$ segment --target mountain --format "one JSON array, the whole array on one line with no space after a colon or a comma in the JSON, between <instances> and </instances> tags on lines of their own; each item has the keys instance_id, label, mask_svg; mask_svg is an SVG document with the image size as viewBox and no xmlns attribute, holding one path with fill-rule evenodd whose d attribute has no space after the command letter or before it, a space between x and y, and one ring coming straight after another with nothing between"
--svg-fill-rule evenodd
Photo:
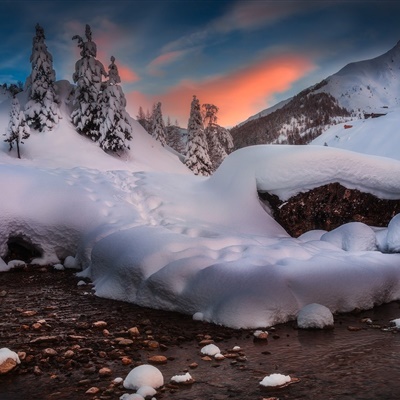
<instances>
[{"instance_id":1,"label":"mountain","mask_svg":"<svg viewBox=\"0 0 400 400\"><path fill-rule=\"evenodd\" d=\"M304 90L294 97L282 102L251 117L246 121L233 128L231 132L237 148L255 144L272 143L307 144L319 136L331 126L351 120L386 114L389 110L400 106L400 40L396 46L384 54L373 59L350 63L339 71L315 85Z\"/></svg>"}]
</instances>

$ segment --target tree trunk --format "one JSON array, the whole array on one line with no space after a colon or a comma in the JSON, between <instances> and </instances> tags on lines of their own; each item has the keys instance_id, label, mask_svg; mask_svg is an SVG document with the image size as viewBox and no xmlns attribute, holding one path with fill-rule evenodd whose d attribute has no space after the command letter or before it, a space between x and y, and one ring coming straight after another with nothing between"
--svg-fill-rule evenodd
<instances>
[{"instance_id":1,"label":"tree trunk","mask_svg":"<svg viewBox=\"0 0 400 400\"><path fill-rule=\"evenodd\" d=\"M16 140L17 154L19 159L21 159L20 152L19 144L19 140Z\"/></svg>"}]
</instances>

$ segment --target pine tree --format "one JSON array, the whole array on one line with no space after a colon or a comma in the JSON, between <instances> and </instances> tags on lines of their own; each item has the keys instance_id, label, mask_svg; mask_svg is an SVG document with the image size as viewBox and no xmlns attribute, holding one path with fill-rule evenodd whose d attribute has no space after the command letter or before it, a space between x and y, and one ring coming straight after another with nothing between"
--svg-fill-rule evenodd
<instances>
[{"instance_id":1,"label":"pine tree","mask_svg":"<svg viewBox=\"0 0 400 400\"><path fill-rule=\"evenodd\" d=\"M219 166L227 155L233 150L233 139L228 130L217 124L217 114L219 110L218 107L212 104L203 104L202 108L203 112L203 119L205 127L205 133L209 151L209 155L212 165L212 170L215 171Z\"/></svg>"},{"instance_id":2,"label":"pine tree","mask_svg":"<svg viewBox=\"0 0 400 400\"><path fill-rule=\"evenodd\" d=\"M152 137L156 140L160 142L162 146L166 146L166 138L165 125L163 119L161 108L161 102L158 102L155 106L153 111L152 124Z\"/></svg>"},{"instance_id":3,"label":"pine tree","mask_svg":"<svg viewBox=\"0 0 400 400\"><path fill-rule=\"evenodd\" d=\"M86 43L80 35L75 35L72 39L78 41L78 46L81 50L81 59L76 62L75 67L75 72L73 75L73 79L77 86L76 87L73 105L75 107L71 115L72 120L78 132L89 137L94 141L98 141L100 138L99 126L100 128L99 113L99 107L98 100L102 84L102 76L107 77L103 64L96 59L97 51L97 46L92 40L92 33L89 25L86 25L85 35L87 40Z\"/></svg>"},{"instance_id":4,"label":"pine tree","mask_svg":"<svg viewBox=\"0 0 400 400\"><path fill-rule=\"evenodd\" d=\"M205 136L200 108L199 100L194 95L193 97L188 125L188 138L185 164L197 175L209 176L212 170L212 165L209 157L207 141Z\"/></svg>"},{"instance_id":5,"label":"pine tree","mask_svg":"<svg viewBox=\"0 0 400 400\"><path fill-rule=\"evenodd\" d=\"M5 136L8 136L4 141L9 143L10 148L9 149L11 152L14 142L16 146L18 158L21 158L20 153L20 149L19 144L24 142L22 140L29 138L30 134L30 130L28 125L26 121L24 113L21 111L20 106L18 99L14 95L11 105L10 118L8 127Z\"/></svg>"},{"instance_id":6,"label":"pine tree","mask_svg":"<svg viewBox=\"0 0 400 400\"><path fill-rule=\"evenodd\" d=\"M184 146L182 140L182 136L179 129L177 121L174 125L172 125L169 116L167 120L166 131L166 139L167 145L175 150L180 153L183 154L184 150Z\"/></svg>"},{"instance_id":7,"label":"pine tree","mask_svg":"<svg viewBox=\"0 0 400 400\"><path fill-rule=\"evenodd\" d=\"M119 84L121 81L115 61L115 57L111 57L111 63L109 66L108 80L104 83L102 92L99 97L99 112L98 119L100 124L99 129L100 135L99 142L100 146L103 150L116 152L125 148L129 148L128 141L132 139L132 127L129 120L129 117L125 109L126 105L126 100L121 87Z\"/></svg>"},{"instance_id":8,"label":"pine tree","mask_svg":"<svg viewBox=\"0 0 400 400\"><path fill-rule=\"evenodd\" d=\"M27 80L28 100L25 106L25 112L27 123L33 128L41 132L53 129L58 123L61 116L59 110L59 100L56 93L55 78L55 72L52 65L53 61L52 56L47 49L45 42L45 37L44 30L38 23L36 26L36 34L33 40L32 53L30 59L32 70L31 74Z\"/></svg>"},{"instance_id":9,"label":"pine tree","mask_svg":"<svg viewBox=\"0 0 400 400\"><path fill-rule=\"evenodd\" d=\"M138 112L137 117L136 115L136 120L140 123L145 130L147 130L147 125L146 116L143 110L142 106L140 106Z\"/></svg>"}]
</instances>

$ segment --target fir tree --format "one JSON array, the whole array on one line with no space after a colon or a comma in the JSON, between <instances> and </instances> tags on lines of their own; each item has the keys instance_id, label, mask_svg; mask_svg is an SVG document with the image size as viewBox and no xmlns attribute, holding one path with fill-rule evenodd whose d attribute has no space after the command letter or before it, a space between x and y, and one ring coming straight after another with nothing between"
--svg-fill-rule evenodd
<instances>
[{"instance_id":1,"label":"fir tree","mask_svg":"<svg viewBox=\"0 0 400 400\"><path fill-rule=\"evenodd\" d=\"M72 120L78 132L89 137L94 141L98 141L101 137L99 130L100 125L99 114L99 106L98 102L102 84L102 76L107 77L103 64L96 59L97 51L97 46L92 40L92 33L89 25L86 25L85 35L87 40L86 43L80 35L75 35L72 39L78 41L78 46L81 50L81 59L76 62L75 67L75 72L73 75L73 79L76 84L75 94L73 103L74 109L71 115Z\"/></svg>"},{"instance_id":2,"label":"fir tree","mask_svg":"<svg viewBox=\"0 0 400 400\"><path fill-rule=\"evenodd\" d=\"M177 121L176 121L174 125L172 124L171 123L169 116L167 120L166 131L166 141L167 145L175 150L180 153L183 154L184 150L184 146L182 142L182 137Z\"/></svg>"},{"instance_id":3,"label":"fir tree","mask_svg":"<svg viewBox=\"0 0 400 400\"><path fill-rule=\"evenodd\" d=\"M10 148L8 149L11 151L14 143L16 145L18 158L21 158L20 154L20 150L19 143L23 144L23 140L29 138L30 134L30 130L28 125L26 121L24 113L20 109L20 105L18 100L14 95L11 105L10 118L8 127L5 136L8 136L4 141L9 143Z\"/></svg>"},{"instance_id":4,"label":"fir tree","mask_svg":"<svg viewBox=\"0 0 400 400\"><path fill-rule=\"evenodd\" d=\"M146 116L143 110L142 106L140 106L138 112L137 117L136 115L136 120L140 123L145 130L147 130L147 125Z\"/></svg>"},{"instance_id":5,"label":"fir tree","mask_svg":"<svg viewBox=\"0 0 400 400\"><path fill-rule=\"evenodd\" d=\"M205 136L200 108L199 100L194 95L193 97L188 125L188 138L185 164L197 175L209 176L212 170L212 165L209 157L207 141Z\"/></svg>"},{"instance_id":6,"label":"fir tree","mask_svg":"<svg viewBox=\"0 0 400 400\"><path fill-rule=\"evenodd\" d=\"M212 165L212 170L215 171L219 166L227 155L233 150L233 141L229 131L217 124L217 114L219 110L218 107L212 104L203 104L202 108L203 112L203 119L205 127L205 133L209 151L209 155Z\"/></svg>"},{"instance_id":7,"label":"fir tree","mask_svg":"<svg viewBox=\"0 0 400 400\"><path fill-rule=\"evenodd\" d=\"M132 127L129 120L129 117L125 109L126 105L126 100L121 87L119 84L121 81L115 61L115 57L111 57L111 63L109 66L108 80L104 83L102 92L99 97L99 114L98 119L100 124L99 128L100 136L99 143L101 148L106 151L118 151L129 147L127 142L132 139Z\"/></svg>"},{"instance_id":8,"label":"fir tree","mask_svg":"<svg viewBox=\"0 0 400 400\"><path fill-rule=\"evenodd\" d=\"M56 93L55 80L55 72L52 65L53 61L52 56L47 49L45 42L45 37L44 30L38 23L36 26L36 34L33 40L32 53L30 59L32 70L31 74L27 80L28 101L25 106L25 112L27 123L33 128L40 131L52 130L58 123L61 117L59 111L59 100Z\"/></svg>"},{"instance_id":9,"label":"fir tree","mask_svg":"<svg viewBox=\"0 0 400 400\"><path fill-rule=\"evenodd\" d=\"M165 125L163 119L161 108L161 102L158 102L155 106L153 111L152 124L152 137L156 140L160 142L162 146L166 146L166 138Z\"/></svg>"}]
</instances>

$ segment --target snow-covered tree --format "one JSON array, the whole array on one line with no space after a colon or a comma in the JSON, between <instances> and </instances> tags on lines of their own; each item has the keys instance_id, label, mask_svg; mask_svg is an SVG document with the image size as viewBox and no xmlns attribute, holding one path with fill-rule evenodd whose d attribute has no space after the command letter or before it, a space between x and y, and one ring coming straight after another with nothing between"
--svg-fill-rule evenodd
<instances>
[{"instance_id":1,"label":"snow-covered tree","mask_svg":"<svg viewBox=\"0 0 400 400\"><path fill-rule=\"evenodd\" d=\"M188 137L185 164L197 175L209 176L212 170L212 165L209 157L207 141L205 135L199 101L196 96L194 96L192 101L187 133Z\"/></svg>"},{"instance_id":2,"label":"snow-covered tree","mask_svg":"<svg viewBox=\"0 0 400 400\"><path fill-rule=\"evenodd\" d=\"M183 146L182 136L179 128L178 123L176 120L175 124L171 124L170 118L168 116L167 121L166 128L166 139L167 145L175 150L180 153L183 154L184 150L184 144Z\"/></svg>"},{"instance_id":3,"label":"snow-covered tree","mask_svg":"<svg viewBox=\"0 0 400 400\"><path fill-rule=\"evenodd\" d=\"M24 113L21 111L19 102L17 98L14 96L11 105L10 118L8 127L5 136L7 137L4 141L9 143L11 152L14 143L16 145L18 158L21 158L20 153L20 149L19 144L24 142L22 140L29 138L30 134L30 129L26 121Z\"/></svg>"},{"instance_id":4,"label":"snow-covered tree","mask_svg":"<svg viewBox=\"0 0 400 400\"><path fill-rule=\"evenodd\" d=\"M166 142L166 138L165 125L163 119L161 107L161 102L158 102L155 106L153 111L152 120L152 137L156 140L160 142L162 146L165 146Z\"/></svg>"},{"instance_id":5,"label":"snow-covered tree","mask_svg":"<svg viewBox=\"0 0 400 400\"><path fill-rule=\"evenodd\" d=\"M136 115L136 119L143 127L143 128L147 130L146 127L146 114L145 114L143 109L142 106L140 106L138 112L137 117Z\"/></svg>"},{"instance_id":6,"label":"snow-covered tree","mask_svg":"<svg viewBox=\"0 0 400 400\"><path fill-rule=\"evenodd\" d=\"M97 51L97 46L92 40L92 33L89 25L86 25L85 33L87 41L84 41L81 36L75 35L72 39L78 41L78 46L81 50L81 59L76 62L75 67L75 72L73 75L73 79L76 84L75 94L73 103L74 109L71 115L72 120L78 132L89 137L94 141L98 141L101 135L99 131L100 124L99 115L99 105L98 100L102 85L102 76L107 77L103 64L96 59Z\"/></svg>"},{"instance_id":7,"label":"snow-covered tree","mask_svg":"<svg viewBox=\"0 0 400 400\"><path fill-rule=\"evenodd\" d=\"M121 81L115 61L115 57L111 57L111 63L109 66L108 80L103 85L102 91L98 98L99 100L99 113L98 117L100 138L99 139L99 144L102 149L106 151L118 151L129 147L128 141L132 139L132 127L129 120L129 116L125 109L126 105L126 100L120 84Z\"/></svg>"},{"instance_id":8,"label":"snow-covered tree","mask_svg":"<svg viewBox=\"0 0 400 400\"><path fill-rule=\"evenodd\" d=\"M228 130L217 124L217 114L219 110L218 107L212 104L203 104L202 108L203 114L203 120L205 127L205 133L207 141L209 153L213 171L215 171L224 159L233 149L233 139Z\"/></svg>"},{"instance_id":9,"label":"snow-covered tree","mask_svg":"<svg viewBox=\"0 0 400 400\"><path fill-rule=\"evenodd\" d=\"M27 80L26 84L28 93L28 100L25 106L25 114L27 123L33 128L40 131L45 131L52 130L58 123L61 116L59 110L59 100L56 93L55 78L55 72L53 68L53 61L52 56L49 52L45 43L45 37L44 30L38 23L36 26L36 34L33 40L32 53L30 59L32 70L30 75Z\"/></svg>"}]
</instances>

